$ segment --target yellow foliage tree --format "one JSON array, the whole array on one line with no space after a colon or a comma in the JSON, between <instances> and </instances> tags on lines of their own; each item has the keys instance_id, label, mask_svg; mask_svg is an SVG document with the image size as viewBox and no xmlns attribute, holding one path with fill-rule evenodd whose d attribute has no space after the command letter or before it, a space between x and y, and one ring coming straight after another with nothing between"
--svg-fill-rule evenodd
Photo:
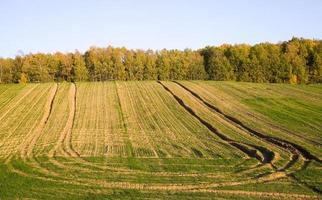
<instances>
[{"instance_id":1,"label":"yellow foliage tree","mask_svg":"<svg viewBox=\"0 0 322 200\"><path fill-rule=\"evenodd\" d=\"M293 74L291 74L290 83L291 84L297 84L297 75Z\"/></svg>"},{"instance_id":2,"label":"yellow foliage tree","mask_svg":"<svg viewBox=\"0 0 322 200\"><path fill-rule=\"evenodd\" d=\"M27 77L25 73L21 73L19 83L22 84L26 84L28 81Z\"/></svg>"}]
</instances>

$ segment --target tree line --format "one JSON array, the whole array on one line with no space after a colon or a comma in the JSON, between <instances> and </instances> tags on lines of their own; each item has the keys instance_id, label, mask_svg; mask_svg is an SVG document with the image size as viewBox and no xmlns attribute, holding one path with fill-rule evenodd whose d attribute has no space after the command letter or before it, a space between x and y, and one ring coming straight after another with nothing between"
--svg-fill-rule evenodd
<instances>
[{"instance_id":1,"label":"tree line","mask_svg":"<svg viewBox=\"0 0 322 200\"><path fill-rule=\"evenodd\" d=\"M23 56L16 56L14 59L10 58L0 58L0 83L50 82L53 81L95 81L118 80L229 80L255 82L288 83L296 84L317 83L322 83L322 40L315 40L299 38L293 38L290 40L276 44L268 43L262 43L251 46L246 44L230 45L225 44L217 47L209 46L195 51L188 49L182 50L168 50L164 49L159 51L145 50L131 50L124 48L115 48L110 46L106 48L102 48L92 47L83 54L77 51L73 53L62 53L46 54L42 53L30 54Z\"/></svg>"}]
</instances>

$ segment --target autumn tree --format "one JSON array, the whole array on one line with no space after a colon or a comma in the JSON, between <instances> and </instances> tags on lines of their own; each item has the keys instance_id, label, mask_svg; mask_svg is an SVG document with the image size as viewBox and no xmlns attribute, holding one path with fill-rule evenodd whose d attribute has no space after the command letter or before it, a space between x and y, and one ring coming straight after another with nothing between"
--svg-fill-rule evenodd
<instances>
[{"instance_id":1,"label":"autumn tree","mask_svg":"<svg viewBox=\"0 0 322 200\"><path fill-rule=\"evenodd\" d=\"M199 50L184 49L186 50L168 50L164 49L160 51L146 50L131 50L124 48L115 48L111 46L104 48L92 47L83 54L77 51L73 53L63 53L59 52L52 54L35 53L24 56L17 56L14 58L0 59L0 83L20 83L22 75L29 82L72 81L79 81L134 80L192 80L196 79L221 80L230 80L256 82L289 83L297 84L316 83L322 83L322 41L299 38L292 38L291 40L276 44L268 43L262 43L251 46L246 44L224 45L217 47L208 46Z\"/></svg>"},{"instance_id":2,"label":"autumn tree","mask_svg":"<svg viewBox=\"0 0 322 200\"><path fill-rule=\"evenodd\" d=\"M13 81L13 74L14 64L14 60L9 58L10 59L4 59L0 58L0 83L12 83Z\"/></svg>"},{"instance_id":3,"label":"autumn tree","mask_svg":"<svg viewBox=\"0 0 322 200\"><path fill-rule=\"evenodd\" d=\"M74 78L72 78L76 81L87 81L89 77L85 62L83 57L77 50L73 55L73 70Z\"/></svg>"},{"instance_id":4,"label":"autumn tree","mask_svg":"<svg viewBox=\"0 0 322 200\"><path fill-rule=\"evenodd\" d=\"M40 53L36 53L38 54L30 54L26 56L23 62L22 68L21 71L23 73L26 75L29 82L42 82L53 81L50 76L48 70L49 69L48 64L48 59L47 55Z\"/></svg>"},{"instance_id":5,"label":"autumn tree","mask_svg":"<svg viewBox=\"0 0 322 200\"><path fill-rule=\"evenodd\" d=\"M157 78L156 62L157 58L156 54L151 50L147 50L145 53L144 67L143 70L143 79L146 80L156 80Z\"/></svg>"},{"instance_id":6,"label":"autumn tree","mask_svg":"<svg viewBox=\"0 0 322 200\"><path fill-rule=\"evenodd\" d=\"M233 66L231 65L228 59L225 54L225 52L228 49L224 46L221 47L209 49L210 53L211 53L208 62L208 70L207 72L210 80L233 80L235 79Z\"/></svg>"},{"instance_id":7,"label":"autumn tree","mask_svg":"<svg viewBox=\"0 0 322 200\"><path fill-rule=\"evenodd\" d=\"M322 41L319 41L314 48L312 59L312 64L310 68L309 69L309 78L311 83L322 83Z\"/></svg>"},{"instance_id":8,"label":"autumn tree","mask_svg":"<svg viewBox=\"0 0 322 200\"><path fill-rule=\"evenodd\" d=\"M164 49L159 52L157 52L157 58L156 62L157 74L157 79L160 80L167 80L169 79L170 65L170 59L167 50Z\"/></svg>"}]
</instances>

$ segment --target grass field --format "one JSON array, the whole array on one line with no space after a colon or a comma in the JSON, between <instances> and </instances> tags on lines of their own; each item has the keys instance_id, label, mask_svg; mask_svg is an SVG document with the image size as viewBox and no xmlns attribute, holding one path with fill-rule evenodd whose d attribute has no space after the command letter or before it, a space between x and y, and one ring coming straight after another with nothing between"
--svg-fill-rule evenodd
<instances>
[{"instance_id":1,"label":"grass field","mask_svg":"<svg viewBox=\"0 0 322 200\"><path fill-rule=\"evenodd\" d=\"M283 199L322 199L322 85L256 84L252 83L197 81L157 81L111 82L57 83L17 85L0 85L0 199L30 198L35 199L96 199L104 198L141 199Z\"/></svg>"}]
</instances>

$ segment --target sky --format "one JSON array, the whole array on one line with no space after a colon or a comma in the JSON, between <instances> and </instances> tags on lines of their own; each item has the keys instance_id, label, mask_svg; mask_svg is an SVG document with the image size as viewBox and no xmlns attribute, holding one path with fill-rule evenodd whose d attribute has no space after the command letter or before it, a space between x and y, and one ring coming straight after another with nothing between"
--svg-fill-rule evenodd
<instances>
[{"instance_id":1,"label":"sky","mask_svg":"<svg viewBox=\"0 0 322 200\"><path fill-rule=\"evenodd\" d=\"M110 45L117 47L124 47L132 49L150 49L157 50L165 48L170 49L183 49L187 48L198 49L210 45L217 46L226 43L232 44L241 43L255 44L262 42L271 42L275 43L291 39L293 36L314 39L322 39L322 0L316 0L193 0L85 0L0 0L0 57L13 57L17 55L40 52L49 53L58 51L65 52L72 52L77 49L83 53L92 46L103 47Z\"/></svg>"}]
</instances>

